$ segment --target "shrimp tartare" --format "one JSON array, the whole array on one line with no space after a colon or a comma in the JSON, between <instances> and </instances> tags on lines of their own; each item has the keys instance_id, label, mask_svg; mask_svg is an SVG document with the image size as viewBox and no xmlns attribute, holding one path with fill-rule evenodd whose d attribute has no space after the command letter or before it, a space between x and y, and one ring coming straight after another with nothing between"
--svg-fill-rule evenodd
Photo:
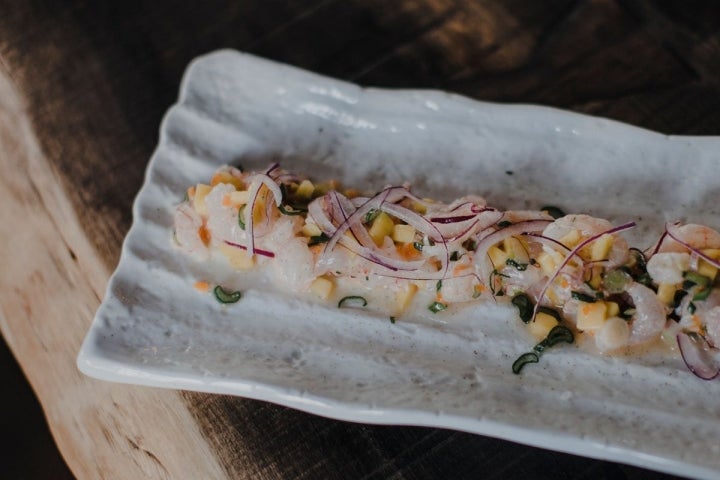
<instances>
[{"instance_id":1,"label":"shrimp tartare","mask_svg":"<svg viewBox=\"0 0 720 480\"><path fill-rule=\"evenodd\" d=\"M489 206L481 196L467 195L447 204L415 196L408 185L388 186L372 195L341 187L337 182L316 183L273 164L264 171L246 172L231 166L219 167L209 183L192 186L174 214L174 242L180 250L201 262L218 255L238 270L264 269L279 286L295 293L312 295L337 306L370 307L396 321L414 304L438 314L453 305L487 301L510 301L528 330L539 342L511 366L516 374L528 363L535 363L546 348L581 336L601 353L614 354L641 345L663 343L680 352L688 368L701 379L715 379L720 373L720 290L717 279L720 266L720 233L704 225L666 224L656 245L645 251L630 246L620 234L636 225L632 222L615 226L607 220L580 214L565 214L553 206L536 211L503 211ZM218 284L213 291L221 303L239 302L242 293L228 291ZM372 291L381 300L369 306L367 292Z\"/></svg>"}]
</instances>

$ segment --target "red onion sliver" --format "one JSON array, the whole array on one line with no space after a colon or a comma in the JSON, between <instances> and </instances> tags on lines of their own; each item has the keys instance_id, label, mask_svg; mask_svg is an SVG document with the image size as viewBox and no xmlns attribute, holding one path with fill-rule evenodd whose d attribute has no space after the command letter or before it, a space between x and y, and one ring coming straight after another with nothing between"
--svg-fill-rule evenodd
<instances>
[{"instance_id":1,"label":"red onion sliver","mask_svg":"<svg viewBox=\"0 0 720 480\"><path fill-rule=\"evenodd\" d=\"M255 249L255 253L259 255L265 256L270 258L274 258L275 254L273 252L256 248ZM225 240L224 239L224 243L230 246L238 248L246 251L249 249L246 246Z\"/></svg>"},{"instance_id":2,"label":"red onion sliver","mask_svg":"<svg viewBox=\"0 0 720 480\"><path fill-rule=\"evenodd\" d=\"M682 245L689 250L694 254L701 258L716 268L720 268L720 261L716 260L702 252L702 251L692 246L686 242L680 239L677 230L677 224L666 224L666 231L668 236L674 240Z\"/></svg>"},{"instance_id":3,"label":"red onion sliver","mask_svg":"<svg viewBox=\"0 0 720 480\"><path fill-rule=\"evenodd\" d=\"M717 377L720 373L720 350L711 347L703 337L699 335L680 332L676 337L683 360L690 371L698 377L705 380L711 380Z\"/></svg>"}]
</instances>

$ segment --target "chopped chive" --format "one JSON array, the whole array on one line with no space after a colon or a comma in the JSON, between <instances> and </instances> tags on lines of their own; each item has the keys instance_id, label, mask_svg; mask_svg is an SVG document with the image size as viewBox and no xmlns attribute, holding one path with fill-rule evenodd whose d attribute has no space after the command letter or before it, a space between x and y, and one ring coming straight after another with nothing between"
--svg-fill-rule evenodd
<instances>
[{"instance_id":1,"label":"chopped chive","mask_svg":"<svg viewBox=\"0 0 720 480\"><path fill-rule=\"evenodd\" d=\"M238 211L238 224L241 229L245 230L246 228L245 221L244 223L243 217L245 209L245 205L243 205Z\"/></svg>"},{"instance_id":2,"label":"chopped chive","mask_svg":"<svg viewBox=\"0 0 720 480\"><path fill-rule=\"evenodd\" d=\"M315 236L311 236L309 242L308 241L308 246L313 246L318 244L325 243L329 241L330 237L329 237L323 233L319 235Z\"/></svg>"},{"instance_id":3,"label":"chopped chive","mask_svg":"<svg viewBox=\"0 0 720 480\"><path fill-rule=\"evenodd\" d=\"M371 208L366 214L364 218L364 222L362 223L369 223L373 221L380 213L380 209Z\"/></svg>"},{"instance_id":4,"label":"chopped chive","mask_svg":"<svg viewBox=\"0 0 720 480\"><path fill-rule=\"evenodd\" d=\"M505 220L498 223L497 224L498 227L502 229L503 228L505 228L513 224L512 223L512 222Z\"/></svg>"},{"instance_id":5,"label":"chopped chive","mask_svg":"<svg viewBox=\"0 0 720 480\"><path fill-rule=\"evenodd\" d=\"M440 291L442 287L442 280L438 280L436 284L436 291Z\"/></svg>"},{"instance_id":6,"label":"chopped chive","mask_svg":"<svg viewBox=\"0 0 720 480\"><path fill-rule=\"evenodd\" d=\"M528 264L526 263L520 263L514 260L515 259L508 258L506 261L506 265L513 267L519 271L525 271L527 268Z\"/></svg>"},{"instance_id":7,"label":"chopped chive","mask_svg":"<svg viewBox=\"0 0 720 480\"><path fill-rule=\"evenodd\" d=\"M571 291L571 297L574 299L587 303L593 303L597 301L597 298L593 296L577 291Z\"/></svg>"},{"instance_id":8,"label":"chopped chive","mask_svg":"<svg viewBox=\"0 0 720 480\"><path fill-rule=\"evenodd\" d=\"M295 206L285 205L281 204L278 208L281 213L289 216L300 215L306 211L306 210Z\"/></svg>"},{"instance_id":9,"label":"chopped chive","mask_svg":"<svg viewBox=\"0 0 720 480\"><path fill-rule=\"evenodd\" d=\"M690 302L687 309L690 314L694 314L696 310L697 307L696 306L693 302Z\"/></svg>"},{"instance_id":10,"label":"chopped chive","mask_svg":"<svg viewBox=\"0 0 720 480\"><path fill-rule=\"evenodd\" d=\"M557 219L566 215L564 211L561 209L555 206L549 205L542 206L540 210L545 212L549 215L555 219Z\"/></svg>"},{"instance_id":11,"label":"chopped chive","mask_svg":"<svg viewBox=\"0 0 720 480\"><path fill-rule=\"evenodd\" d=\"M422 252L423 250L423 244L420 242L414 242L413 245L414 248L418 251Z\"/></svg>"},{"instance_id":12,"label":"chopped chive","mask_svg":"<svg viewBox=\"0 0 720 480\"><path fill-rule=\"evenodd\" d=\"M521 320L525 323L529 323L532 319L534 306L529 296L523 293L519 293L513 297L511 302L514 306L518 308L519 315Z\"/></svg>"},{"instance_id":13,"label":"chopped chive","mask_svg":"<svg viewBox=\"0 0 720 480\"><path fill-rule=\"evenodd\" d=\"M448 305L437 301L436 301L431 304L428 307L429 310L434 313L437 313L446 309L447 309Z\"/></svg>"},{"instance_id":14,"label":"chopped chive","mask_svg":"<svg viewBox=\"0 0 720 480\"><path fill-rule=\"evenodd\" d=\"M532 352L528 352L523 354L517 359L515 361L512 366L512 370L514 374L519 374L522 369L526 364L531 363L539 363L539 357L536 353Z\"/></svg>"},{"instance_id":15,"label":"chopped chive","mask_svg":"<svg viewBox=\"0 0 720 480\"><path fill-rule=\"evenodd\" d=\"M338 303L338 308L349 307L363 307L367 306L367 301L364 297L355 295L346 296L341 299Z\"/></svg>"},{"instance_id":16,"label":"chopped chive","mask_svg":"<svg viewBox=\"0 0 720 480\"><path fill-rule=\"evenodd\" d=\"M462 255L457 251L453 251L450 256L450 261L456 261L460 259L464 254Z\"/></svg>"},{"instance_id":17,"label":"chopped chive","mask_svg":"<svg viewBox=\"0 0 720 480\"><path fill-rule=\"evenodd\" d=\"M218 301L224 304L236 303L241 299L242 293L239 291L229 291L225 290L222 286L218 285L213 290L215 296Z\"/></svg>"},{"instance_id":18,"label":"chopped chive","mask_svg":"<svg viewBox=\"0 0 720 480\"><path fill-rule=\"evenodd\" d=\"M396 323L396 317L394 316L390 316L389 318L391 323L394 324Z\"/></svg>"}]
</instances>

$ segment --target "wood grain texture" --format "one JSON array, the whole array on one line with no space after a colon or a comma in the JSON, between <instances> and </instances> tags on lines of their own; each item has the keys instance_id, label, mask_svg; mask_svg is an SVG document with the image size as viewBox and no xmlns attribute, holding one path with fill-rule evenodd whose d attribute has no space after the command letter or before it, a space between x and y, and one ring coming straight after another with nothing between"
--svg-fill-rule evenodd
<instances>
[{"instance_id":1,"label":"wood grain texture","mask_svg":"<svg viewBox=\"0 0 720 480\"><path fill-rule=\"evenodd\" d=\"M131 222L130 207L157 139L160 118L176 97L182 72L192 57L219 48L235 48L366 85L445 89L483 100L538 103L601 115L668 133L720 134L720 12L713 1L677 4L647 0L553 0L542 2L519 0L427 0L388 2L373 0L154 2L0 1L0 161L4 174L0 183L11 195L0 207L0 260L4 269L0 287L1 329L38 395L61 450L74 473L82 478L435 478L663 478L645 470L560 454L468 434L425 428L368 426L338 422L260 402L230 397L113 385L84 378L75 369L75 356L119 254L121 242Z\"/></svg>"}]
</instances>

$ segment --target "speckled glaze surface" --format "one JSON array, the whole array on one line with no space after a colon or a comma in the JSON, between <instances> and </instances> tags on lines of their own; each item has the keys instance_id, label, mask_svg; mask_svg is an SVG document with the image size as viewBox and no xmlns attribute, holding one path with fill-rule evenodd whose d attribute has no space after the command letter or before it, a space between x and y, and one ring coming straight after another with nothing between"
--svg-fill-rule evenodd
<instances>
[{"instance_id":1,"label":"speckled glaze surface","mask_svg":"<svg viewBox=\"0 0 720 480\"><path fill-rule=\"evenodd\" d=\"M515 314L508 306L489 304L445 311L441 317L422 312L394 324L386 318L323 305L284 294L256 277L234 273L221 266L196 264L171 247L172 211L189 185L207 180L218 165L235 162L254 170L278 160L284 168L369 189L410 180L416 193L445 200L467 193L479 193L497 207L520 209L555 204L571 212L586 212L618 222L636 219L640 225L628 236L635 245L647 248L662 230L665 221L684 220L720 227L720 183L715 170L720 161L720 138L669 137L607 120L540 107L483 103L437 91L394 91L363 88L233 51L219 51L195 60L186 71L178 103L164 117L159 143L134 206L134 221L123 248L121 259L77 360L82 372L105 380L252 397L335 418L372 423L437 426L473 432L557 450L623 462L687 476L713 478L720 477L720 381L703 382L688 372L678 357L599 357L572 346L553 350L519 376L511 373L511 362L533 344L517 330ZM241 302L225 306L192 288L196 279L208 279L244 290Z\"/></svg>"}]
</instances>

